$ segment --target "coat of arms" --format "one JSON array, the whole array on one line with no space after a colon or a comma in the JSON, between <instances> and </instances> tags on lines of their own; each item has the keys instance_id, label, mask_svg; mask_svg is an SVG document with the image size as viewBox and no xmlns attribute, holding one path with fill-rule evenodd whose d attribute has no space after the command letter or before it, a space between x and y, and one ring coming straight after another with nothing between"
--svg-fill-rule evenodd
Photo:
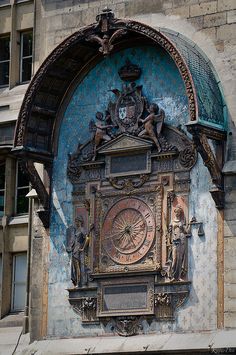
<instances>
[{"instance_id":1,"label":"coat of arms","mask_svg":"<svg viewBox=\"0 0 236 355\"><path fill-rule=\"evenodd\" d=\"M142 86L138 86L133 82L128 84L124 84L121 91L117 89L112 90L115 95L116 95L117 99L115 103L110 103L109 108L111 115L112 121L116 123L121 133L126 132L133 133L137 132L139 120L143 114L145 101L143 96L141 92L142 90Z\"/></svg>"}]
</instances>

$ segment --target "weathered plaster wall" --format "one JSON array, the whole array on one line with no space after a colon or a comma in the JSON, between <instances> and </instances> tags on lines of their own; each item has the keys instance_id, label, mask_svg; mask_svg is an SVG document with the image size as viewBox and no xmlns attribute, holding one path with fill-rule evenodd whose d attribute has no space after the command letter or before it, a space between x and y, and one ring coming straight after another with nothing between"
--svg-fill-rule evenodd
<instances>
[{"instance_id":1,"label":"weathered plaster wall","mask_svg":"<svg viewBox=\"0 0 236 355\"><path fill-rule=\"evenodd\" d=\"M65 248L65 235L67 226L71 224L73 215L71 200L72 187L66 176L67 159L68 153L74 153L79 142L83 142L89 138L88 124L98 110L104 112L109 101L114 95L107 90L120 87L122 83L117 73L118 69L123 65L128 56L132 62L139 64L142 69L142 75L138 82L143 85L143 92L150 102L157 102L166 112L166 122L172 125L177 126L188 121L188 110L184 87L178 71L173 62L163 51L150 47L141 48L135 48L120 52L106 59L95 67L82 82L75 91L67 108L62 122L59 139L58 155L54 161L53 178L53 197L50 235L51 241L49 267L49 293L48 334L52 336L72 336L101 334L105 331L98 326L88 327L81 325L79 318L69 306L67 288L71 286L70 277L70 261ZM159 323L153 322L150 328L144 323L144 331L160 331L165 332L187 330L185 331L216 329L217 284L216 263L217 228L214 204L208 192L208 173L200 158L197 164L191 172L192 188L190 199L190 216L195 215L198 220L203 221L206 232L206 236L201 239L197 236L197 230L193 230L193 236L189 244L190 277L193 281L190 297L187 303L179 310L177 319L175 323L165 322Z\"/></svg>"}]
</instances>

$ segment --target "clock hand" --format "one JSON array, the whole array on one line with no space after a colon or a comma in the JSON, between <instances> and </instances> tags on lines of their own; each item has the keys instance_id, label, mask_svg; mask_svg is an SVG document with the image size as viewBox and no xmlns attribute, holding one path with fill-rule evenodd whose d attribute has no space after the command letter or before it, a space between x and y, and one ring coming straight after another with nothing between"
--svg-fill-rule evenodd
<instances>
[{"instance_id":1,"label":"clock hand","mask_svg":"<svg viewBox=\"0 0 236 355\"><path fill-rule=\"evenodd\" d=\"M111 234L107 236L106 235L104 239L112 239L116 237L117 236L122 235L119 237L122 237L126 232L125 231L121 231L113 234Z\"/></svg>"},{"instance_id":2,"label":"clock hand","mask_svg":"<svg viewBox=\"0 0 236 355\"><path fill-rule=\"evenodd\" d=\"M138 223L143 222L143 221L140 217L136 222L132 224L132 227L135 227Z\"/></svg>"}]
</instances>

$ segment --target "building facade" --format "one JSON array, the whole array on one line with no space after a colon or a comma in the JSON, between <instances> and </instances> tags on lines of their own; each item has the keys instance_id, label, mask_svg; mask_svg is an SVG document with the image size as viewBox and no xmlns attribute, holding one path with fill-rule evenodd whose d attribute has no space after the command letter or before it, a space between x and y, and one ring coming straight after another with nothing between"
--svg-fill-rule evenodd
<instances>
[{"instance_id":1,"label":"building facade","mask_svg":"<svg viewBox=\"0 0 236 355\"><path fill-rule=\"evenodd\" d=\"M235 1L132 1L54 1L3 1L0 10L0 92L1 168L0 188L2 268L1 318L10 312L25 310L24 329L30 331L32 341L47 338L85 338L131 336L135 337L196 333L201 338L203 333L236 329L235 292L235 175L236 171L235 108ZM230 348L234 346L222 340L218 348ZM197 351L200 347L194 344L193 349Z\"/></svg>"}]
</instances>

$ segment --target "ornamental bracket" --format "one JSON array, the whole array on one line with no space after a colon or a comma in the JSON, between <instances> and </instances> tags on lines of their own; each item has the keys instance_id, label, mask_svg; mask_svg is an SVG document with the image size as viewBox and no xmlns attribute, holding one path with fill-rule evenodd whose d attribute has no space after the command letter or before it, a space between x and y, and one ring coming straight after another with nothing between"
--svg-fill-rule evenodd
<instances>
[{"instance_id":1,"label":"ornamental bracket","mask_svg":"<svg viewBox=\"0 0 236 355\"><path fill-rule=\"evenodd\" d=\"M36 191L43 208L43 210L39 209L38 214L43 223L46 229L49 225L49 194L46 188L46 187L40 177L36 168L35 168L33 160L22 160L24 172L28 175L31 185ZM50 165L46 165L45 169L49 175L51 170L51 169Z\"/></svg>"},{"instance_id":2,"label":"ornamental bracket","mask_svg":"<svg viewBox=\"0 0 236 355\"><path fill-rule=\"evenodd\" d=\"M194 144L197 150L200 154L203 160L204 164L207 168L210 174L213 186L209 191L210 192L215 203L217 209L224 209L224 188L222 170L219 165L217 160L218 160L213 152L211 147L207 139L210 138L221 142L221 146L222 154L223 150L223 141L225 137L224 133L219 133L217 136L217 132L214 132L214 129L212 129L213 133L209 133L210 131L204 127L199 124L191 124L186 125L188 130L192 135Z\"/></svg>"}]
</instances>

